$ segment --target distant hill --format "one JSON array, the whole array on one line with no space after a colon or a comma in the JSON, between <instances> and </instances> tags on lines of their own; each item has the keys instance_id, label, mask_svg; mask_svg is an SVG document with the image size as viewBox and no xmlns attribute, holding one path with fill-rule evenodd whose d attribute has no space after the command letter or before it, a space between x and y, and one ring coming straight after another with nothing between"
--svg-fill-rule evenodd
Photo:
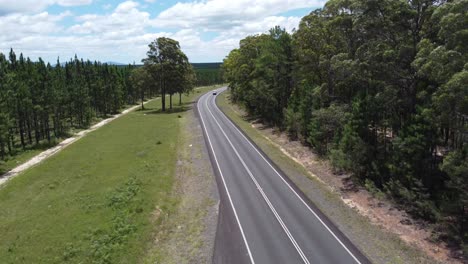
<instances>
[{"instance_id":1,"label":"distant hill","mask_svg":"<svg viewBox=\"0 0 468 264\"><path fill-rule=\"evenodd\" d=\"M109 65L121 66L125 66L129 64L127 64L118 62L109 61L105 62L103 62Z\"/></svg>"},{"instance_id":2,"label":"distant hill","mask_svg":"<svg viewBox=\"0 0 468 264\"><path fill-rule=\"evenodd\" d=\"M209 63L191 63L195 70L214 69L220 69L220 68L222 64L221 62L213 62ZM115 62L105 62L110 65L121 66L127 66L130 64L126 64ZM136 67L140 67L144 65L142 64L135 64Z\"/></svg>"},{"instance_id":3,"label":"distant hill","mask_svg":"<svg viewBox=\"0 0 468 264\"><path fill-rule=\"evenodd\" d=\"M191 63L194 68L197 69L219 69L222 64L221 62L212 62L210 63Z\"/></svg>"}]
</instances>

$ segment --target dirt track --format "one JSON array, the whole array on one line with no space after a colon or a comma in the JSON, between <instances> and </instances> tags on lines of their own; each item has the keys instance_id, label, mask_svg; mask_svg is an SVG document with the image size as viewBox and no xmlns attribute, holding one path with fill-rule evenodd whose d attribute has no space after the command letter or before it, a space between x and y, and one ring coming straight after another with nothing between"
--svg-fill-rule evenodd
<instances>
[{"instance_id":1,"label":"dirt track","mask_svg":"<svg viewBox=\"0 0 468 264\"><path fill-rule=\"evenodd\" d=\"M98 123L85 130L80 131L72 137L65 139L55 146L44 151L22 164L16 167L11 170L0 176L0 186L2 185L12 178L29 168L36 165L51 156L55 154L64 148L70 145L78 140L87 134L105 125L121 116L130 112L140 107L142 105L136 105L123 111L119 114L117 114L109 118L105 119ZM146 101L144 104L148 103L150 101ZM158 97L154 100L159 99Z\"/></svg>"}]
</instances>

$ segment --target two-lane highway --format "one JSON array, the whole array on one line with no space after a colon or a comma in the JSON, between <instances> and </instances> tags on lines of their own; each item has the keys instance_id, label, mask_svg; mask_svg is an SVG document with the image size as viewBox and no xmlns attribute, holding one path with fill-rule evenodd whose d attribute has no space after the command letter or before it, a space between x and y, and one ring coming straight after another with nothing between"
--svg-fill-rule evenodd
<instances>
[{"instance_id":1,"label":"two-lane highway","mask_svg":"<svg viewBox=\"0 0 468 264\"><path fill-rule=\"evenodd\" d=\"M351 263L370 263L349 241L298 189L220 110L216 105L215 100L216 96L211 93L207 93L200 98L197 105L201 124L203 129L220 190L222 207L229 211L220 221L231 221L231 225L220 223L218 233L223 235L217 237L216 246L218 251L229 253L215 254L214 263ZM239 250L227 250L219 247L231 247ZM219 230L225 228L230 230Z\"/></svg>"}]
</instances>

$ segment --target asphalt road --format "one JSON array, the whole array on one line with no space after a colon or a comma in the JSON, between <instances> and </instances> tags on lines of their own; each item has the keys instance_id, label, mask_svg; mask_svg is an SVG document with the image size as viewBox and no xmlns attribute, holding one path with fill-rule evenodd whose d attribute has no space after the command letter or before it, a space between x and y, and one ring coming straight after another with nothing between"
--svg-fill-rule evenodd
<instances>
[{"instance_id":1,"label":"asphalt road","mask_svg":"<svg viewBox=\"0 0 468 264\"><path fill-rule=\"evenodd\" d=\"M201 124L205 134L205 138L219 187L221 200L220 213L213 262L218 263L356 263L371 263L305 196L265 155L222 113L215 103L216 96L210 92L200 97L197 106ZM218 93L226 89L218 89Z\"/></svg>"}]
</instances>

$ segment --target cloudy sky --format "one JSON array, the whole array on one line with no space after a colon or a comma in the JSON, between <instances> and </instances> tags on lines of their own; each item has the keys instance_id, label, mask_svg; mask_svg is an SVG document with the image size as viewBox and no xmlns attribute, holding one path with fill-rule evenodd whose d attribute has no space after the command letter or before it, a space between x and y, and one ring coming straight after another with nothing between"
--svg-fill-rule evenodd
<instances>
[{"instance_id":1,"label":"cloudy sky","mask_svg":"<svg viewBox=\"0 0 468 264\"><path fill-rule=\"evenodd\" d=\"M41 56L45 61L55 62L58 56L63 61L77 55L86 59L127 63L140 62L145 56L148 44L157 37L164 36L178 40L184 51L192 62L211 62L222 61L229 51L238 46L238 41L248 35L265 32L274 25L280 25L290 31L298 25L300 18L316 8L322 7L325 1L319 0L136 0L128 1L106 0L0 0L0 52L7 54L11 47L18 53L22 52L34 60Z\"/></svg>"}]
</instances>

